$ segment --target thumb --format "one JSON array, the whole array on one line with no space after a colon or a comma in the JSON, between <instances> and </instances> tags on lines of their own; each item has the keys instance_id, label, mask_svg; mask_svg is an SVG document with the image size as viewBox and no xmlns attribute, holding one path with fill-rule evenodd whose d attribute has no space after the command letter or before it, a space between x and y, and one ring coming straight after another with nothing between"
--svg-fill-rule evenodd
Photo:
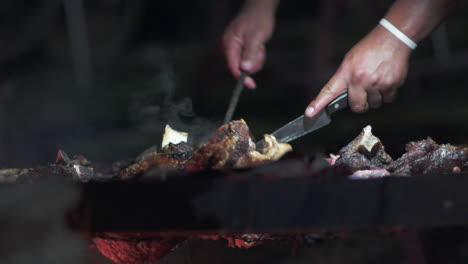
<instances>
[{"instance_id":1,"label":"thumb","mask_svg":"<svg viewBox=\"0 0 468 264\"><path fill-rule=\"evenodd\" d=\"M318 95L308 106L305 111L305 116L309 118L313 117L322 110L332 101L341 94L347 91L348 87L346 79L340 73L336 73L322 89Z\"/></svg>"}]
</instances>

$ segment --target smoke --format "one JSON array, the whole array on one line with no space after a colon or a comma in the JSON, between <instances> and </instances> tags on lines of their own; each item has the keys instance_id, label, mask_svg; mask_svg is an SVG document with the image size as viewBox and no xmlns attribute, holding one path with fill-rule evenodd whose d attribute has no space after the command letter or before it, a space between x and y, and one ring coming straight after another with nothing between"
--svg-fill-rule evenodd
<instances>
[{"instance_id":1,"label":"smoke","mask_svg":"<svg viewBox=\"0 0 468 264\"><path fill-rule=\"evenodd\" d=\"M169 124L172 128L189 133L189 143L194 146L197 146L205 141L214 131L219 124L202 117L196 115L194 111L191 99L187 97L175 98L175 92L178 85L178 81L172 64L167 62L163 62L159 72L155 78L150 83L148 88L134 95L129 104L129 111L130 119L136 126L140 130L149 133L153 133L161 138L165 126Z\"/></svg>"}]
</instances>

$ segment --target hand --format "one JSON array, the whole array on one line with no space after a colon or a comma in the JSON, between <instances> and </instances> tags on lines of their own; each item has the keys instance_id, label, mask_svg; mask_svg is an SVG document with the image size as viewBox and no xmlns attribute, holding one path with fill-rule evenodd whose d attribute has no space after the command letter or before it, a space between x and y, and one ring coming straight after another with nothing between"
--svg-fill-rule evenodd
<instances>
[{"instance_id":1,"label":"hand","mask_svg":"<svg viewBox=\"0 0 468 264\"><path fill-rule=\"evenodd\" d=\"M265 58L265 44L270 38L272 34L274 25L274 17L272 9L262 5L247 5L235 19L230 24L225 31L223 38L224 50L227 61L228 68L237 80L241 74L241 70L247 71L250 75L259 71L263 66ZM255 88L256 84L252 77L248 76L244 84L249 88Z\"/></svg>"},{"instance_id":2,"label":"hand","mask_svg":"<svg viewBox=\"0 0 468 264\"><path fill-rule=\"evenodd\" d=\"M306 117L312 117L322 109L335 98L344 92L348 90L350 108L356 112L364 112L371 108L378 108L384 103L391 103L396 97L398 92L398 88L402 85L406 78L410 53L411 49L384 28L379 25L367 36L352 48L346 55L338 70L329 81L322 89L317 97L310 103L305 112Z\"/></svg>"}]
</instances>

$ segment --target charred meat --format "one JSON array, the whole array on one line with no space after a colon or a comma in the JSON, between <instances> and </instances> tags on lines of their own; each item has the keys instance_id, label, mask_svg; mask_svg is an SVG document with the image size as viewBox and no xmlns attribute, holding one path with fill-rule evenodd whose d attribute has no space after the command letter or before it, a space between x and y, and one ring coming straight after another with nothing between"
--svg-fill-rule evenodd
<instances>
[{"instance_id":1,"label":"charred meat","mask_svg":"<svg viewBox=\"0 0 468 264\"><path fill-rule=\"evenodd\" d=\"M403 175L407 176L414 175L432 173L450 173L468 169L468 148L459 147L448 144L444 144L440 145L430 138L415 142L411 142L406 145L406 153L404 154L390 166L390 171L397 175Z\"/></svg>"},{"instance_id":2,"label":"charred meat","mask_svg":"<svg viewBox=\"0 0 468 264\"><path fill-rule=\"evenodd\" d=\"M240 168L253 167L267 162L276 160L280 158L286 153L292 150L291 145L284 143L278 143L274 137L269 135L265 135L266 149L261 153L255 150L255 144L250 137L249 128L243 119L238 121L232 121L220 127L207 143L202 146L194 155L192 159L186 164L186 169L190 171L194 171L210 169L221 169Z\"/></svg>"},{"instance_id":3,"label":"charred meat","mask_svg":"<svg viewBox=\"0 0 468 264\"><path fill-rule=\"evenodd\" d=\"M468 169L468 148L464 147L459 147L448 144L444 144L440 145L430 138L421 141L411 142L406 145L406 153L395 161L385 152L384 147L380 140L371 133L371 127L367 126L363 130L360 135L349 144L340 150L339 157L335 160L331 160L335 166L346 168L354 175L357 171L367 170L367 173L359 173L356 175L368 175L374 172L380 175L390 175L381 170L384 169L394 175L406 176L417 175L432 173L448 173L457 172Z\"/></svg>"},{"instance_id":4,"label":"charred meat","mask_svg":"<svg viewBox=\"0 0 468 264\"><path fill-rule=\"evenodd\" d=\"M217 169L226 169L251 167L279 159L286 153L292 150L291 145L284 143L278 143L274 137L269 135L265 135L266 149L261 153L255 150L255 144L250 137L250 132L248 127L244 120L232 121L220 127L211 137L208 142L195 151L186 142L180 142L176 144L169 142L165 145L161 153L153 152L149 152L142 156L140 160L123 170L119 174L119 179L123 180L138 179L141 175L149 170L164 168L175 168L184 171L195 171Z\"/></svg>"},{"instance_id":5,"label":"charred meat","mask_svg":"<svg viewBox=\"0 0 468 264\"><path fill-rule=\"evenodd\" d=\"M378 168L388 168L393 162L392 158L386 153L383 145L379 138L375 137L371 132L371 126L366 126L359 135L359 136L339 151L339 158L334 163L335 166L342 167L354 172L360 170L366 170Z\"/></svg>"}]
</instances>

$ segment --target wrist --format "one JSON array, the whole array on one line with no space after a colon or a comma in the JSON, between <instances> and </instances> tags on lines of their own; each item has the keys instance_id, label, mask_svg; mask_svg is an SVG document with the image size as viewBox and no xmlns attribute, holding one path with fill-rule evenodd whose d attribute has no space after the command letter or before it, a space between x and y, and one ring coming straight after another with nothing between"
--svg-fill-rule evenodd
<instances>
[{"instance_id":1,"label":"wrist","mask_svg":"<svg viewBox=\"0 0 468 264\"><path fill-rule=\"evenodd\" d=\"M399 39L392 33L382 26L383 25L378 24L371 33L373 39L375 39L375 42L380 46L386 50L393 53L397 52L400 53L407 53L409 56L413 50L406 44Z\"/></svg>"},{"instance_id":2,"label":"wrist","mask_svg":"<svg viewBox=\"0 0 468 264\"><path fill-rule=\"evenodd\" d=\"M380 20L379 25L383 26L384 28L390 32L394 36L397 38L406 45L413 50L417 47L417 44L410 38L396 27L389 21L385 18L384 18Z\"/></svg>"}]
</instances>

